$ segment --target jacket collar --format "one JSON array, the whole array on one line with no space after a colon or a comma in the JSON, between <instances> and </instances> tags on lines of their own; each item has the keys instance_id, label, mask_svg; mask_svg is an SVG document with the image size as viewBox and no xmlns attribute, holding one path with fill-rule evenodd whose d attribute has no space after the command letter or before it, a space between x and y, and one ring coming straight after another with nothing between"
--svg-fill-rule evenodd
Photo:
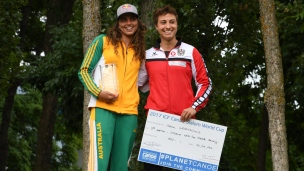
<instances>
[{"instance_id":1,"label":"jacket collar","mask_svg":"<svg viewBox=\"0 0 304 171\"><path fill-rule=\"evenodd\" d=\"M160 49L160 46L161 40L159 37L156 41L156 42L153 47L156 49ZM181 42L182 38L180 37L176 37L176 38L178 41L174 48L178 48L181 44L182 40Z\"/></svg>"}]
</instances>

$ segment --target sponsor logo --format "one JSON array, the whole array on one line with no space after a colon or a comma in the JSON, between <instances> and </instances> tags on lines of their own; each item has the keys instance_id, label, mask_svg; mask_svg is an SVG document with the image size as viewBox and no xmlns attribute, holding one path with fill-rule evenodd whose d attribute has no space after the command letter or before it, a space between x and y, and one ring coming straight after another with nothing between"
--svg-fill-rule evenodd
<instances>
[{"instance_id":1,"label":"sponsor logo","mask_svg":"<svg viewBox=\"0 0 304 171\"><path fill-rule=\"evenodd\" d=\"M145 151L142 153L142 157L144 160L155 161L156 161L157 157L157 153L150 152Z\"/></svg>"},{"instance_id":2,"label":"sponsor logo","mask_svg":"<svg viewBox=\"0 0 304 171\"><path fill-rule=\"evenodd\" d=\"M169 66L177 66L186 67L186 62L182 61L169 61Z\"/></svg>"}]
</instances>

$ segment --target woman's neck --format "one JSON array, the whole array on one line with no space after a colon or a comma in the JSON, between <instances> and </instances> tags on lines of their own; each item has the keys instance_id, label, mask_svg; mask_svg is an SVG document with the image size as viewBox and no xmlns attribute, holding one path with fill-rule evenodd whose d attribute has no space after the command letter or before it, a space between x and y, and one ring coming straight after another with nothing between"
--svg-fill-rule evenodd
<instances>
[{"instance_id":1,"label":"woman's neck","mask_svg":"<svg viewBox=\"0 0 304 171\"><path fill-rule=\"evenodd\" d=\"M176 45L178 41L175 37L174 39L168 40L170 41L162 39L160 45L161 48L165 51L169 51L173 49Z\"/></svg>"},{"instance_id":2,"label":"woman's neck","mask_svg":"<svg viewBox=\"0 0 304 171\"><path fill-rule=\"evenodd\" d=\"M126 49L127 48L131 45L133 37L133 36L128 37L130 36L125 36L123 35L121 39L124 43L126 45Z\"/></svg>"}]
</instances>

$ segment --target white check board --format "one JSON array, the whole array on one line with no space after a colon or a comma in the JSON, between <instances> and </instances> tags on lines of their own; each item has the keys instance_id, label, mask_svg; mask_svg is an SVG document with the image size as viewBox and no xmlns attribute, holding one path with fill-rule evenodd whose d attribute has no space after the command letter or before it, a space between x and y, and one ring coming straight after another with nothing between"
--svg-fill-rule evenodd
<instances>
[{"instance_id":1,"label":"white check board","mask_svg":"<svg viewBox=\"0 0 304 171\"><path fill-rule=\"evenodd\" d=\"M180 122L180 116L153 110L149 110L138 157L138 161L140 161L162 166L185 171L217 171L227 129L227 127L203 121L192 119L187 122Z\"/></svg>"}]
</instances>

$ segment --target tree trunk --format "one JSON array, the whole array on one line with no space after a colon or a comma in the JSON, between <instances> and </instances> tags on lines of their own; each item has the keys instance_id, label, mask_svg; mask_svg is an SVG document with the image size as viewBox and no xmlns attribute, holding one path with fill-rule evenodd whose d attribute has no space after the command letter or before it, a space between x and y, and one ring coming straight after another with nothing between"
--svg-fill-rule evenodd
<instances>
[{"instance_id":1,"label":"tree trunk","mask_svg":"<svg viewBox=\"0 0 304 171\"><path fill-rule=\"evenodd\" d=\"M257 171L265 171L266 167L266 155L268 140L269 139L268 132L269 122L267 110L265 105L263 108L263 110L262 119L259 134L258 150L257 165Z\"/></svg>"},{"instance_id":2,"label":"tree trunk","mask_svg":"<svg viewBox=\"0 0 304 171\"><path fill-rule=\"evenodd\" d=\"M39 124L38 136L36 154L36 158L34 171L50 171L51 169L52 146L54 131L54 124L56 119L57 103L58 99L56 95L54 95L51 93L45 93L44 92L43 97L42 116L41 116Z\"/></svg>"},{"instance_id":3,"label":"tree trunk","mask_svg":"<svg viewBox=\"0 0 304 171\"><path fill-rule=\"evenodd\" d=\"M156 1L154 0L142 0L140 6L140 19L144 24L147 28L149 31L149 27L150 28L154 29L154 25L153 21L150 16L154 16L153 15L156 5ZM158 37L158 35L154 35L154 38L152 34L147 34L146 37L146 42L148 42L152 43L153 46L154 44L154 43ZM149 48L148 46L147 48Z\"/></svg>"},{"instance_id":4,"label":"tree trunk","mask_svg":"<svg viewBox=\"0 0 304 171\"><path fill-rule=\"evenodd\" d=\"M150 17L150 15L152 16L155 9L155 8L156 1L154 0L143 0L145 1L141 1L140 8L140 18L143 23L144 23L147 28L155 26L154 25L153 21Z\"/></svg>"},{"instance_id":5,"label":"tree trunk","mask_svg":"<svg viewBox=\"0 0 304 171\"><path fill-rule=\"evenodd\" d=\"M101 4L100 0L83 0L83 50L84 56L90 44L93 40L94 38L100 34L101 26L100 5ZM90 113L87 107L89 102L90 97L89 93L85 90L84 89L84 93L83 114L83 153L82 170L84 171L88 171L88 166L89 148L90 140L89 129L88 120L89 122Z\"/></svg>"},{"instance_id":6,"label":"tree trunk","mask_svg":"<svg viewBox=\"0 0 304 171\"><path fill-rule=\"evenodd\" d=\"M266 63L267 85L267 89L265 92L264 99L269 116L269 130L271 146L272 156L273 171L285 171L289 170L288 158L287 147L287 142L285 120L285 106L284 87L284 83L282 61L280 49L278 31L278 27L275 14L275 7L274 0L259 0L260 8L260 18L262 26L263 39Z\"/></svg>"},{"instance_id":7,"label":"tree trunk","mask_svg":"<svg viewBox=\"0 0 304 171\"><path fill-rule=\"evenodd\" d=\"M20 84L20 81L16 81L12 83L8 90L7 97L5 98L5 102L3 107L2 116L2 120L0 134L0 158L0 171L5 171L6 166L8 157L8 146L9 148L8 141L8 135L11 118L11 113L13 108L15 93L16 95L17 88Z\"/></svg>"},{"instance_id":8,"label":"tree trunk","mask_svg":"<svg viewBox=\"0 0 304 171\"><path fill-rule=\"evenodd\" d=\"M54 127L57 114L57 106L58 98L56 94L51 92L43 92L43 99L42 114L40 120L38 131L38 136L36 152L36 157L34 169L36 171L50 171L52 167L51 166L52 150L54 131ZM45 30L44 45L44 51L47 56L52 50L52 36L50 33L50 26L58 26L68 24L70 20L72 13L73 5L76 0L67 0L63 1L59 0L48 1L47 7L48 6L46 26Z\"/></svg>"}]
</instances>

